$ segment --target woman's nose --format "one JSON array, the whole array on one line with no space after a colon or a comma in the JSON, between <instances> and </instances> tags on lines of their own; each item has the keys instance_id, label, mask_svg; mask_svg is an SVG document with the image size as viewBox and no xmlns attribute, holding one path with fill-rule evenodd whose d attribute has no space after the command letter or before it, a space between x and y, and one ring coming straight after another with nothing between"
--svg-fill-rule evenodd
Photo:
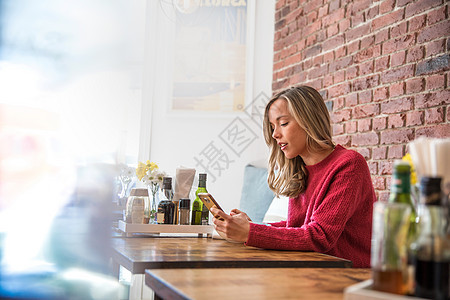
<instances>
[{"instance_id":1,"label":"woman's nose","mask_svg":"<svg viewBox=\"0 0 450 300\"><path fill-rule=\"evenodd\" d=\"M273 129L272 137L275 139L277 139L280 135L280 134L277 128Z\"/></svg>"}]
</instances>

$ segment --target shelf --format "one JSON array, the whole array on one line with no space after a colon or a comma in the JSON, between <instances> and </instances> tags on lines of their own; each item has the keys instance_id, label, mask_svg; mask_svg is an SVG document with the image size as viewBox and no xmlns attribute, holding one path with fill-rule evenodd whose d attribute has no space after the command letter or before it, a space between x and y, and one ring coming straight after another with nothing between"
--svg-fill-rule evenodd
<instances>
[{"instance_id":1,"label":"shelf","mask_svg":"<svg viewBox=\"0 0 450 300\"><path fill-rule=\"evenodd\" d=\"M207 237L211 237L215 230L213 225L182 225L160 224L132 224L119 220L118 225L118 229L124 233L128 235L135 234L150 234L154 235L167 234L190 234L207 235Z\"/></svg>"}]
</instances>

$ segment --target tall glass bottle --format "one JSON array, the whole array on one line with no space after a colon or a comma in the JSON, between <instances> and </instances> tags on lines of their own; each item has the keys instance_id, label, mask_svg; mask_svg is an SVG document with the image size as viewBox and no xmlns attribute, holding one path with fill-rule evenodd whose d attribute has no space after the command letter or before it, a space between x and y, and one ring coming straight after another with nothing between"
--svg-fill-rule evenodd
<instances>
[{"instance_id":1,"label":"tall glass bottle","mask_svg":"<svg viewBox=\"0 0 450 300\"><path fill-rule=\"evenodd\" d=\"M196 191L196 197L194 201L193 200L192 211L191 224L194 225L202 225L202 211L204 206L202 202L198 196L198 193L207 193L206 186L206 181L207 175L206 173L203 173L199 174L199 183L198 188Z\"/></svg>"},{"instance_id":2,"label":"tall glass bottle","mask_svg":"<svg viewBox=\"0 0 450 300\"><path fill-rule=\"evenodd\" d=\"M411 210L410 219L410 225L408 233L407 241L408 247L411 242L415 240L416 236L416 217L417 219L416 209L413 203L411 196L411 186L410 182L411 172L411 168L408 162L401 160L397 160L394 164L389 202L394 203L404 203L410 206Z\"/></svg>"},{"instance_id":3,"label":"tall glass bottle","mask_svg":"<svg viewBox=\"0 0 450 300\"><path fill-rule=\"evenodd\" d=\"M163 185L162 192L160 198L160 202L158 206L157 219L157 224L173 224L174 220L174 214L175 206L172 201L173 197L172 184L172 177L163 177Z\"/></svg>"},{"instance_id":4,"label":"tall glass bottle","mask_svg":"<svg viewBox=\"0 0 450 300\"><path fill-rule=\"evenodd\" d=\"M448 234L448 225L449 212L442 201L441 182L441 178L437 177L422 177L420 188L419 223L419 235L417 239L411 246L411 251L413 263L415 268L414 277L414 295L420 297L435 299L450 299L450 293L449 289L450 281L449 277L450 265L450 238Z\"/></svg>"}]
</instances>

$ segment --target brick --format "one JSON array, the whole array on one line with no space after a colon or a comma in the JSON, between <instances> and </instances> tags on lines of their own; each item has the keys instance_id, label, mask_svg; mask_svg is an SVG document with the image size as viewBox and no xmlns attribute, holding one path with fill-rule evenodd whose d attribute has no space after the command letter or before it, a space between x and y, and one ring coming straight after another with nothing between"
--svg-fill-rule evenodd
<instances>
[{"instance_id":1,"label":"brick","mask_svg":"<svg viewBox=\"0 0 450 300\"><path fill-rule=\"evenodd\" d=\"M357 122L355 121L350 121L345 124L346 133L351 134L351 133L355 133L357 130Z\"/></svg>"},{"instance_id":2,"label":"brick","mask_svg":"<svg viewBox=\"0 0 450 300\"><path fill-rule=\"evenodd\" d=\"M368 162L368 164L369 170L372 175L374 175L378 173L378 166L377 162L373 162L372 161Z\"/></svg>"},{"instance_id":3,"label":"brick","mask_svg":"<svg viewBox=\"0 0 450 300\"><path fill-rule=\"evenodd\" d=\"M356 151L360 154L367 160L371 158L371 150L369 148L363 147L365 148L357 148Z\"/></svg>"},{"instance_id":4,"label":"brick","mask_svg":"<svg viewBox=\"0 0 450 300\"><path fill-rule=\"evenodd\" d=\"M382 53L383 55L392 53L401 50L407 49L415 45L415 36L412 34L408 34L395 39L391 39L382 44Z\"/></svg>"},{"instance_id":5,"label":"brick","mask_svg":"<svg viewBox=\"0 0 450 300\"><path fill-rule=\"evenodd\" d=\"M373 35L369 35L371 36L367 36L361 39L360 48L361 49L366 49L374 45L375 43L375 36Z\"/></svg>"},{"instance_id":6,"label":"brick","mask_svg":"<svg viewBox=\"0 0 450 300\"><path fill-rule=\"evenodd\" d=\"M366 16L366 21L368 21L374 18L379 15L379 6L374 6L372 7L367 11Z\"/></svg>"},{"instance_id":7,"label":"brick","mask_svg":"<svg viewBox=\"0 0 450 300\"><path fill-rule=\"evenodd\" d=\"M405 147L402 145L392 145L394 146L389 146L388 151L388 159L400 159L403 157L404 153L403 148Z\"/></svg>"},{"instance_id":8,"label":"brick","mask_svg":"<svg viewBox=\"0 0 450 300\"><path fill-rule=\"evenodd\" d=\"M422 75L445 71L450 70L450 53L449 55L448 53L443 55L426 60L418 63L416 69L416 75Z\"/></svg>"},{"instance_id":9,"label":"brick","mask_svg":"<svg viewBox=\"0 0 450 300\"><path fill-rule=\"evenodd\" d=\"M391 62L390 66L391 68L399 66L404 64L406 59L406 51L399 51L399 52L392 54L391 53L391 58L390 62Z\"/></svg>"},{"instance_id":10,"label":"brick","mask_svg":"<svg viewBox=\"0 0 450 300\"><path fill-rule=\"evenodd\" d=\"M352 28L358 27L361 24L365 22L365 20L364 13L357 13L357 14L350 17L351 19Z\"/></svg>"},{"instance_id":11,"label":"brick","mask_svg":"<svg viewBox=\"0 0 450 300\"><path fill-rule=\"evenodd\" d=\"M361 63L359 66L359 75L361 76L373 73L374 67L374 62L372 61L366 61L368 62Z\"/></svg>"},{"instance_id":12,"label":"brick","mask_svg":"<svg viewBox=\"0 0 450 300\"><path fill-rule=\"evenodd\" d=\"M350 21L349 19L346 19L339 21L338 25L339 29L339 32L342 33L346 32L350 26Z\"/></svg>"},{"instance_id":13,"label":"brick","mask_svg":"<svg viewBox=\"0 0 450 300\"><path fill-rule=\"evenodd\" d=\"M423 136L424 136L432 138L449 138L450 136L450 123L447 123L443 124L433 125L416 129L416 136L417 138Z\"/></svg>"},{"instance_id":14,"label":"brick","mask_svg":"<svg viewBox=\"0 0 450 300\"><path fill-rule=\"evenodd\" d=\"M333 76L328 74L324 76L324 80L323 83L325 88L331 86L333 83Z\"/></svg>"},{"instance_id":15,"label":"brick","mask_svg":"<svg viewBox=\"0 0 450 300\"><path fill-rule=\"evenodd\" d=\"M334 73L334 83L339 83L344 82L345 76L345 71L343 70L339 70Z\"/></svg>"},{"instance_id":16,"label":"brick","mask_svg":"<svg viewBox=\"0 0 450 300\"><path fill-rule=\"evenodd\" d=\"M328 26L327 31L327 37L331 38L332 37L336 35L337 33L338 35L339 29L337 24L330 24L332 25Z\"/></svg>"},{"instance_id":17,"label":"brick","mask_svg":"<svg viewBox=\"0 0 450 300\"><path fill-rule=\"evenodd\" d=\"M412 65L407 65L395 69L391 69L386 71L382 73L381 80L382 83L390 83L412 77L414 72L414 66Z\"/></svg>"},{"instance_id":18,"label":"brick","mask_svg":"<svg viewBox=\"0 0 450 300\"><path fill-rule=\"evenodd\" d=\"M332 12L338 9L339 9L340 5L340 0L333 0L329 2L329 12Z\"/></svg>"},{"instance_id":19,"label":"brick","mask_svg":"<svg viewBox=\"0 0 450 300\"><path fill-rule=\"evenodd\" d=\"M426 27L418 33L417 40L418 43L422 43L438 38L445 36L447 36L450 31L450 20L445 20L447 21L442 22L429 26Z\"/></svg>"},{"instance_id":20,"label":"brick","mask_svg":"<svg viewBox=\"0 0 450 300\"><path fill-rule=\"evenodd\" d=\"M372 127L372 120L370 119L364 119L362 120L358 120L357 123L358 123L357 126L359 132L364 132L371 131Z\"/></svg>"},{"instance_id":21,"label":"brick","mask_svg":"<svg viewBox=\"0 0 450 300\"><path fill-rule=\"evenodd\" d=\"M385 179L384 177L379 176L376 176L372 177L372 183L374 187L375 190L384 190L386 188Z\"/></svg>"},{"instance_id":22,"label":"brick","mask_svg":"<svg viewBox=\"0 0 450 300\"><path fill-rule=\"evenodd\" d=\"M379 138L377 133L373 132L368 132L366 133L359 133L352 136L352 138L351 145L355 147L356 146L364 146L377 145L379 141Z\"/></svg>"},{"instance_id":23,"label":"brick","mask_svg":"<svg viewBox=\"0 0 450 300\"><path fill-rule=\"evenodd\" d=\"M351 109L343 109L345 110L336 111L332 112L331 117L333 123L337 123L350 120L351 116Z\"/></svg>"},{"instance_id":24,"label":"brick","mask_svg":"<svg viewBox=\"0 0 450 300\"><path fill-rule=\"evenodd\" d=\"M329 65L329 71L330 73L334 72L343 68L345 68L353 64L353 56L350 56L342 58L338 60L337 60Z\"/></svg>"},{"instance_id":25,"label":"brick","mask_svg":"<svg viewBox=\"0 0 450 300\"><path fill-rule=\"evenodd\" d=\"M328 66L324 65L323 66L311 68L309 72L308 70L308 77L311 81L311 79L315 79L321 77L323 77L327 72L327 67Z\"/></svg>"},{"instance_id":26,"label":"brick","mask_svg":"<svg viewBox=\"0 0 450 300\"><path fill-rule=\"evenodd\" d=\"M344 8L340 8L328 14L327 16L323 17L322 22L323 26L325 26L325 27L338 22L344 19L345 14L345 10Z\"/></svg>"},{"instance_id":27,"label":"brick","mask_svg":"<svg viewBox=\"0 0 450 300\"><path fill-rule=\"evenodd\" d=\"M345 82L329 88L328 91L331 98L338 96L341 96L350 92L350 84L346 82Z\"/></svg>"},{"instance_id":28,"label":"brick","mask_svg":"<svg viewBox=\"0 0 450 300\"><path fill-rule=\"evenodd\" d=\"M426 15L420 15L414 17L408 21L409 28L409 32L414 32L425 27L426 23Z\"/></svg>"},{"instance_id":29,"label":"brick","mask_svg":"<svg viewBox=\"0 0 450 300\"><path fill-rule=\"evenodd\" d=\"M441 53L445 53L446 40L444 37L443 39L432 41L425 45L426 52L426 57L434 56Z\"/></svg>"},{"instance_id":30,"label":"brick","mask_svg":"<svg viewBox=\"0 0 450 300\"><path fill-rule=\"evenodd\" d=\"M446 8L445 6L442 6L428 13L427 16L428 25L431 25L443 20L446 18L446 12L445 14Z\"/></svg>"},{"instance_id":31,"label":"brick","mask_svg":"<svg viewBox=\"0 0 450 300\"><path fill-rule=\"evenodd\" d=\"M381 191L383 192L379 192L377 196L378 201L383 202L388 202L389 197L390 193L389 191ZM387 189L389 189L388 186Z\"/></svg>"},{"instance_id":32,"label":"brick","mask_svg":"<svg viewBox=\"0 0 450 300\"><path fill-rule=\"evenodd\" d=\"M414 79L407 80L406 83L406 94L417 93L425 90L425 82L423 78L412 78Z\"/></svg>"},{"instance_id":33,"label":"brick","mask_svg":"<svg viewBox=\"0 0 450 300\"><path fill-rule=\"evenodd\" d=\"M426 1L418 1L411 3L410 4L406 6L405 15L405 17L409 17L415 15L416 15L438 5L442 3L442 0L428 0Z\"/></svg>"},{"instance_id":34,"label":"brick","mask_svg":"<svg viewBox=\"0 0 450 300\"><path fill-rule=\"evenodd\" d=\"M375 44L378 44L384 42L389 39L389 29L387 28L388 29L384 29L376 33L375 34Z\"/></svg>"},{"instance_id":35,"label":"brick","mask_svg":"<svg viewBox=\"0 0 450 300\"><path fill-rule=\"evenodd\" d=\"M358 93L358 103L360 104L364 104L372 102L373 98L372 95L372 91L370 90L365 90Z\"/></svg>"},{"instance_id":36,"label":"brick","mask_svg":"<svg viewBox=\"0 0 450 300\"><path fill-rule=\"evenodd\" d=\"M380 140L382 145L388 144L392 144L407 143L413 140L414 138L414 130L412 129L407 129L395 128L397 129L386 130L381 132L380 135Z\"/></svg>"},{"instance_id":37,"label":"brick","mask_svg":"<svg viewBox=\"0 0 450 300\"><path fill-rule=\"evenodd\" d=\"M323 47L323 51L328 51L344 45L344 36L341 34L325 41L324 40Z\"/></svg>"},{"instance_id":38,"label":"brick","mask_svg":"<svg viewBox=\"0 0 450 300\"><path fill-rule=\"evenodd\" d=\"M406 121L405 125L408 127L415 126L419 126L424 124L424 112L422 111L411 111L406 113Z\"/></svg>"},{"instance_id":39,"label":"brick","mask_svg":"<svg viewBox=\"0 0 450 300\"><path fill-rule=\"evenodd\" d=\"M404 86L405 86L404 82L397 82L399 83L394 83L390 85L389 90L390 97L394 97L398 96L403 95L405 90Z\"/></svg>"},{"instance_id":40,"label":"brick","mask_svg":"<svg viewBox=\"0 0 450 300\"><path fill-rule=\"evenodd\" d=\"M380 113L380 108L378 104L364 104L366 105L362 105L354 107L353 112L353 118L355 119L359 119L376 116Z\"/></svg>"},{"instance_id":41,"label":"brick","mask_svg":"<svg viewBox=\"0 0 450 300\"><path fill-rule=\"evenodd\" d=\"M304 10L306 11L310 11L314 10L318 8L322 5L322 0L310 0L309 2L308 0L304 6Z\"/></svg>"},{"instance_id":42,"label":"brick","mask_svg":"<svg viewBox=\"0 0 450 300\"><path fill-rule=\"evenodd\" d=\"M357 66L352 66L347 69L346 69L345 73L346 77L346 80L350 80L355 78L359 75L358 68Z\"/></svg>"},{"instance_id":43,"label":"brick","mask_svg":"<svg viewBox=\"0 0 450 300\"><path fill-rule=\"evenodd\" d=\"M374 89L373 96L373 101L379 102L377 101L383 101L387 99L388 99L389 95L389 91L388 87L382 87Z\"/></svg>"},{"instance_id":44,"label":"brick","mask_svg":"<svg viewBox=\"0 0 450 300\"><path fill-rule=\"evenodd\" d=\"M340 135L342 136L333 137L333 139L336 143L341 145L345 147L349 147L351 144L350 136L346 135Z\"/></svg>"},{"instance_id":45,"label":"brick","mask_svg":"<svg viewBox=\"0 0 450 300\"><path fill-rule=\"evenodd\" d=\"M340 97L338 98L333 101L333 106L334 104L333 108L336 110L339 110L344 108L345 106L345 97Z\"/></svg>"},{"instance_id":46,"label":"brick","mask_svg":"<svg viewBox=\"0 0 450 300\"><path fill-rule=\"evenodd\" d=\"M328 5L326 5L324 6L319 8L319 12L318 16L319 18L323 18L326 14L327 16L328 10Z\"/></svg>"},{"instance_id":47,"label":"brick","mask_svg":"<svg viewBox=\"0 0 450 300\"><path fill-rule=\"evenodd\" d=\"M448 99L450 99L450 90L440 90L442 91L430 92L429 92L425 94L416 95L415 100L415 108L418 109L427 108L431 107L444 105L448 103Z\"/></svg>"},{"instance_id":48,"label":"brick","mask_svg":"<svg viewBox=\"0 0 450 300\"><path fill-rule=\"evenodd\" d=\"M392 12L374 19L372 21L372 32L375 31L380 28L388 26L402 20L404 15L404 10L402 9L398 9L400 10L392 11Z\"/></svg>"},{"instance_id":49,"label":"brick","mask_svg":"<svg viewBox=\"0 0 450 300\"><path fill-rule=\"evenodd\" d=\"M388 124L387 128L395 128L404 127L406 116L405 114L394 114L388 116Z\"/></svg>"},{"instance_id":50,"label":"brick","mask_svg":"<svg viewBox=\"0 0 450 300\"><path fill-rule=\"evenodd\" d=\"M345 103L347 107L349 107L356 106L358 103L357 93L352 93L350 94L346 94L345 97Z\"/></svg>"},{"instance_id":51,"label":"brick","mask_svg":"<svg viewBox=\"0 0 450 300\"><path fill-rule=\"evenodd\" d=\"M445 75L441 74L434 74L436 75L431 75L426 77L426 87L428 90L439 89L444 89L445 87Z\"/></svg>"},{"instance_id":52,"label":"brick","mask_svg":"<svg viewBox=\"0 0 450 300\"><path fill-rule=\"evenodd\" d=\"M329 63L333 61L334 59L334 53L332 52L327 52L329 53L325 53L324 56L324 63Z\"/></svg>"},{"instance_id":53,"label":"brick","mask_svg":"<svg viewBox=\"0 0 450 300\"><path fill-rule=\"evenodd\" d=\"M375 60L375 72L378 72L387 70L389 65L389 56L382 56L384 57L380 57Z\"/></svg>"},{"instance_id":54,"label":"brick","mask_svg":"<svg viewBox=\"0 0 450 300\"><path fill-rule=\"evenodd\" d=\"M342 124L333 124L332 126L333 136L336 135L340 135L344 133L344 125Z\"/></svg>"},{"instance_id":55,"label":"brick","mask_svg":"<svg viewBox=\"0 0 450 300\"><path fill-rule=\"evenodd\" d=\"M378 74L369 76L363 78L355 79L352 84L352 90L355 91L359 91L371 88L377 86L379 83L379 75Z\"/></svg>"},{"instance_id":56,"label":"brick","mask_svg":"<svg viewBox=\"0 0 450 300\"><path fill-rule=\"evenodd\" d=\"M373 119L373 130L378 131L383 130L387 128L387 117L378 117Z\"/></svg>"},{"instance_id":57,"label":"brick","mask_svg":"<svg viewBox=\"0 0 450 300\"><path fill-rule=\"evenodd\" d=\"M379 6L379 10L380 14L384 14L393 11L395 6L395 0L384 0Z\"/></svg>"},{"instance_id":58,"label":"brick","mask_svg":"<svg viewBox=\"0 0 450 300\"><path fill-rule=\"evenodd\" d=\"M381 103L381 112L383 113L392 114L396 113L405 112L413 109L414 107L414 102L413 97L403 97L405 98L392 99L386 102Z\"/></svg>"},{"instance_id":59,"label":"brick","mask_svg":"<svg viewBox=\"0 0 450 300\"><path fill-rule=\"evenodd\" d=\"M393 166L393 162L391 161L382 161L378 163L379 167L378 165L379 173L379 175L388 175L392 174ZM388 182L390 182L389 180Z\"/></svg>"},{"instance_id":60,"label":"brick","mask_svg":"<svg viewBox=\"0 0 450 300\"><path fill-rule=\"evenodd\" d=\"M372 158L375 160L382 160L386 159L387 155L387 147L376 147L372 148Z\"/></svg>"},{"instance_id":61,"label":"brick","mask_svg":"<svg viewBox=\"0 0 450 300\"><path fill-rule=\"evenodd\" d=\"M442 107L435 107L437 108L432 108L425 110L425 120L426 124L432 124L443 123L444 121L444 108Z\"/></svg>"},{"instance_id":62,"label":"brick","mask_svg":"<svg viewBox=\"0 0 450 300\"><path fill-rule=\"evenodd\" d=\"M347 47L344 46L340 47L336 49L335 48L334 54L336 59L344 57L346 54L346 48Z\"/></svg>"},{"instance_id":63,"label":"brick","mask_svg":"<svg viewBox=\"0 0 450 300\"><path fill-rule=\"evenodd\" d=\"M275 23L275 29L276 31L281 29L285 27L286 23L286 20L285 19L281 19L281 20Z\"/></svg>"},{"instance_id":64,"label":"brick","mask_svg":"<svg viewBox=\"0 0 450 300\"><path fill-rule=\"evenodd\" d=\"M347 45L347 52L348 54L352 54L358 51L359 50L359 46L360 42L359 40L352 42L348 44Z\"/></svg>"},{"instance_id":65,"label":"brick","mask_svg":"<svg viewBox=\"0 0 450 300\"><path fill-rule=\"evenodd\" d=\"M348 30L345 34L346 41L349 41L363 37L370 33L370 25L371 24L367 23L352 29Z\"/></svg>"},{"instance_id":66,"label":"brick","mask_svg":"<svg viewBox=\"0 0 450 300\"><path fill-rule=\"evenodd\" d=\"M418 61L424 58L425 52L425 47L423 46L420 46L411 48L407 51L406 63L414 62Z\"/></svg>"},{"instance_id":67,"label":"brick","mask_svg":"<svg viewBox=\"0 0 450 300\"><path fill-rule=\"evenodd\" d=\"M353 3L353 5L351 10L352 12L352 14L356 14L356 13L366 9L367 8L372 4L372 1L370 0L355 0L351 2Z\"/></svg>"},{"instance_id":68,"label":"brick","mask_svg":"<svg viewBox=\"0 0 450 300\"><path fill-rule=\"evenodd\" d=\"M369 59L375 58L380 56L381 52L381 46L379 45L375 45L366 49L362 50L356 55L355 62L362 62Z\"/></svg>"},{"instance_id":69,"label":"brick","mask_svg":"<svg viewBox=\"0 0 450 300\"><path fill-rule=\"evenodd\" d=\"M390 30L390 38L396 38L403 35L407 34L407 22L405 21L403 22L398 24L391 27Z\"/></svg>"}]
</instances>

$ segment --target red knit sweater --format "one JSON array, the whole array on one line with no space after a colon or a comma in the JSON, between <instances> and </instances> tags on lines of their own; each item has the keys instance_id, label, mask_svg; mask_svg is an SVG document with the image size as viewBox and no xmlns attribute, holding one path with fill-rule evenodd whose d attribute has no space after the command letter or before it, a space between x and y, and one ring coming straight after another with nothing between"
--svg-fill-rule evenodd
<instances>
[{"instance_id":1,"label":"red knit sweater","mask_svg":"<svg viewBox=\"0 0 450 300\"><path fill-rule=\"evenodd\" d=\"M370 267L370 254L373 204L376 200L369 170L366 161L360 154L337 145L332 153L322 161L315 165L307 166L309 174L305 192L298 196L289 200L288 214L287 221L273 223L268 226L260 224L250 223L250 230L246 245L269 249L314 251L350 260L354 267Z\"/></svg>"}]
</instances>

